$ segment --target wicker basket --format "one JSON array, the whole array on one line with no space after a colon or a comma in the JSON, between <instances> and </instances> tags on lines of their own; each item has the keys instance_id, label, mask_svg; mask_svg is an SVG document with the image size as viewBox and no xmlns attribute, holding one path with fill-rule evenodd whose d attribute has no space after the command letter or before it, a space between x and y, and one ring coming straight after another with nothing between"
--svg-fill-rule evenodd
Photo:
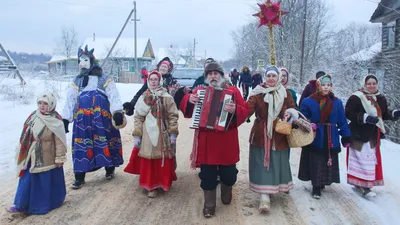
<instances>
[{"instance_id":1,"label":"wicker basket","mask_svg":"<svg viewBox=\"0 0 400 225\"><path fill-rule=\"evenodd\" d=\"M292 129L290 134L287 137L288 142L290 147L293 148L302 147L306 146L310 144L314 141L315 137L315 132L307 132L301 129ZM306 117L301 113L299 112L300 115L307 121ZM301 119L303 118L298 118ZM311 127L311 122L310 125Z\"/></svg>"},{"instance_id":2,"label":"wicker basket","mask_svg":"<svg viewBox=\"0 0 400 225\"><path fill-rule=\"evenodd\" d=\"M275 127L275 131L281 134L288 135L292 134L291 133L292 128L292 124L288 122L287 123L287 118L285 118L282 122L280 119L278 120L276 125Z\"/></svg>"}]
</instances>

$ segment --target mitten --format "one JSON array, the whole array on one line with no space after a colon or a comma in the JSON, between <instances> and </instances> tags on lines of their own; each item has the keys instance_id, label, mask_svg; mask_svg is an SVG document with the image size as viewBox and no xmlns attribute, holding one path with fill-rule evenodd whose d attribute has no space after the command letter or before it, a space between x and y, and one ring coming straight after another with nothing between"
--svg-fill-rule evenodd
<instances>
[{"instance_id":1,"label":"mitten","mask_svg":"<svg viewBox=\"0 0 400 225\"><path fill-rule=\"evenodd\" d=\"M169 135L170 139L170 143L172 144L176 144L177 135L175 134L171 134Z\"/></svg>"},{"instance_id":2,"label":"mitten","mask_svg":"<svg viewBox=\"0 0 400 225\"><path fill-rule=\"evenodd\" d=\"M314 123L311 123L312 128L313 132L317 132L315 131L318 129L318 125Z\"/></svg>"},{"instance_id":3,"label":"mitten","mask_svg":"<svg viewBox=\"0 0 400 225\"><path fill-rule=\"evenodd\" d=\"M367 114L365 114L364 117L364 122L368 124L375 125L379 122L379 118L375 116L370 116Z\"/></svg>"},{"instance_id":4,"label":"mitten","mask_svg":"<svg viewBox=\"0 0 400 225\"><path fill-rule=\"evenodd\" d=\"M120 112L115 112L113 116L113 120L114 120L116 126L121 126L123 123L123 119L124 115Z\"/></svg>"},{"instance_id":5,"label":"mitten","mask_svg":"<svg viewBox=\"0 0 400 225\"><path fill-rule=\"evenodd\" d=\"M139 148L140 148L141 141L141 137L139 136L135 136L133 137L134 141L134 147Z\"/></svg>"},{"instance_id":6,"label":"mitten","mask_svg":"<svg viewBox=\"0 0 400 225\"><path fill-rule=\"evenodd\" d=\"M133 115L134 111L134 106L133 104L129 102L125 102L123 105L123 109L125 110L126 114L126 115L130 116Z\"/></svg>"},{"instance_id":7,"label":"mitten","mask_svg":"<svg viewBox=\"0 0 400 225\"><path fill-rule=\"evenodd\" d=\"M396 120L400 118L400 110L393 110L392 115L393 119Z\"/></svg>"},{"instance_id":8,"label":"mitten","mask_svg":"<svg viewBox=\"0 0 400 225\"><path fill-rule=\"evenodd\" d=\"M65 119L63 119L64 126L65 130L65 133L69 133L68 127L69 125L69 121Z\"/></svg>"}]
</instances>

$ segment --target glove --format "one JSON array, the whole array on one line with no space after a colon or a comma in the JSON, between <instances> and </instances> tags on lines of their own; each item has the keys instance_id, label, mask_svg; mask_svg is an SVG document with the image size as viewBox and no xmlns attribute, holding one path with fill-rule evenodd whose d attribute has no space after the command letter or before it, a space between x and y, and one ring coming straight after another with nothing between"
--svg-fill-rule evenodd
<instances>
[{"instance_id":1,"label":"glove","mask_svg":"<svg viewBox=\"0 0 400 225\"><path fill-rule=\"evenodd\" d=\"M364 122L371 125L375 125L379 122L379 118L375 116L370 116L367 114L365 114L364 117Z\"/></svg>"},{"instance_id":2,"label":"glove","mask_svg":"<svg viewBox=\"0 0 400 225\"><path fill-rule=\"evenodd\" d=\"M134 111L134 106L133 104L129 102L125 102L123 105L123 109L125 110L126 115L131 116L133 115Z\"/></svg>"},{"instance_id":3,"label":"glove","mask_svg":"<svg viewBox=\"0 0 400 225\"><path fill-rule=\"evenodd\" d=\"M121 126L123 124L123 120L124 116L121 112L115 112L113 116L113 120L114 120L116 126Z\"/></svg>"},{"instance_id":4,"label":"glove","mask_svg":"<svg viewBox=\"0 0 400 225\"><path fill-rule=\"evenodd\" d=\"M312 128L313 132L317 132L315 131L318 129L318 125L314 123L311 123Z\"/></svg>"},{"instance_id":5,"label":"glove","mask_svg":"<svg viewBox=\"0 0 400 225\"><path fill-rule=\"evenodd\" d=\"M175 134L171 134L169 135L170 139L170 143L174 145L175 144L176 144L177 135Z\"/></svg>"},{"instance_id":6,"label":"glove","mask_svg":"<svg viewBox=\"0 0 400 225\"><path fill-rule=\"evenodd\" d=\"M400 110L395 110L392 112L392 116L394 120L396 120L400 118Z\"/></svg>"},{"instance_id":7,"label":"glove","mask_svg":"<svg viewBox=\"0 0 400 225\"><path fill-rule=\"evenodd\" d=\"M351 139L350 137L342 137L341 140L342 146L346 148L350 147Z\"/></svg>"},{"instance_id":8,"label":"glove","mask_svg":"<svg viewBox=\"0 0 400 225\"><path fill-rule=\"evenodd\" d=\"M139 136L135 136L133 137L134 141L134 147L139 148L140 148L141 144L141 137Z\"/></svg>"},{"instance_id":9,"label":"glove","mask_svg":"<svg viewBox=\"0 0 400 225\"><path fill-rule=\"evenodd\" d=\"M68 127L69 125L69 121L65 119L63 119L64 126L65 130L65 133L69 133Z\"/></svg>"}]
</instances>

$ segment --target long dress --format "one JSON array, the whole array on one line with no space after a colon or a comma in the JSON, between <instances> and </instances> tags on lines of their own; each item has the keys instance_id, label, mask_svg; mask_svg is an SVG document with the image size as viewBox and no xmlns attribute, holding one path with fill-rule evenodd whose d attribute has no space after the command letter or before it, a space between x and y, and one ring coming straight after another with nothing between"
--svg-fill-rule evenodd
<instances>
[{"instance_id":1,"label":"long dress","mask_svg":"<svg viewBox=\"0 0 400 225\"><path fill-rule=\"evenodd\" d=\"M328 167L327 163L329 159L328 150L328 142L326 141L323 148L321 149L311 145L303 147L301 154L298 178L303 181L311 181L312 185L317 187L321 187L326 185L330 185L333 183L340 183L339 160L339 155L340 149L331 150L330 154L332 159L332 165ZM324 136L324 140L327 140L327 129L325 129Z\"/></svg>"},{"instance_id":2,"label":"long dress","mask_svg":"<svg viewBox=\"0 0 400 225\"><path fill-rule=\"evenodd\" d=\"M164 89L159 96L155 97L151 94L150 90L146 90L138 100L134 118L135 122L133 136L141 136L141 148L134 147L129 162L124 171L131 174L140 175L139 180L139 186L149 191L160 188L167 192L172 187L172 182L178 180L175 171L176 166L175 157L175 146L170 143L169 134L178 134L178 125L177 123L179 115L177 108L172 97ZM158 137L155 146L151 140L156 129L158 129ZM155 100L154 104L150 107L152 100ZM164 117L162 116L162 112L165 112ZM146 110L148 106L150 109Z\"/></svg>"},{"instance_id":3,"label":"long dress","mask_svg":"<svg viewBox=\"0 0 400 225\"><path fill-rule=\"evenodd\" d=\"M347 166L348 170L347 175L347 182L349 184L364 188L371 188L375 186L384 186L384 179L382 165L382 160L380 148L380 144L383 134L380 128L374 125L367 124L360 120L360 114L363 115L366 111L359 96L353 94L346 103L346 115L350 121L350 127L352 134L352 143L347 152ZM381 118L383 121L392 119L391 114L388 109L387 101L384 95L378 94L374 99L382 113ZM371 104L373 100L368 103Z\"/></svg>"},{"instance_id":4,"label":"long dress","mask_svg":"<svg viewBox=\"0 0 400 225\"><path fill-rule=\"evenodd\" d=\"M342 143L343 145L343 140L350 139L350 132L345 115L342 101L336 98L332 98L332 108L325 123L321 123L321 113L320 104L315 98L310 97L305 99L304 99L300 107L300 111L313 123L317 124L318 128L316 132L316 136L314 140L310 145L303 147L301 155L298 178L303 181L311 181L312 185L316 187L322 187L325 185L330 185L333 183L340 183L339 160L339 154L341 151L340 135L342 138ZM330 142L332 146L328 146ZM331 160L331 164L327 163Z\"/></svg>"},{"instance_id":5,"label":"long dress","mask_svg":"<svg viewBox=\"0 0 400 225\"><path fill-rule=\"evenodd\" d=\"M73 168L75 173L88 172L95 170L102 167L111 167L118 166L123 164L123 158L121 138L119 130L113 127L111 120L112 120L111 110L113 112L122 106L116 86L111 77L106 75L99 76L89 76L89 81L86 87L80 89L82 78L76 78L68 94L67 104L63 112L63 118L71 121L73 112L73 124L72 147Z\"/></svg>"},{"instance_id":6,"label":"long dress","mask_svg":"<svg viewBox=\"0 0 400 225\"><path fill-rule=\"evenodd\" d=\"M15 207L19 210L29 214L46 214L50 211L59 207L63 204L66 195L66 191L63 168L57 168L44 172L31 174L28 169L23 171L24 172L22 177L20 177L15 197L14 202ZM27 167L30 168L30 162Z\"/></svg>"},{"instance_id":7,"label":"long dress","mask_svg":"<svg viewBox=\"0 0 400 225\"><path fill-rule=\"evenodd\" d=\"M294 187L292 180L292 175L289 160L289 145L287 141L286 135L273 132L272 147L270 150L269 163L269 168L266 168L265 163L266 162L265 145L266 137L264 137L268 118L268 103L263 102L265 94L257 94L250 97L247 103L251 114L254 112L256 117L249 139L250 145L249 168L250 190L260 194L277 194L281 192L287 192ZM285 90L287 96L284 100L281 110L278 117L273 124L273 129L275 129L276 124L276 120L283 117L285 111L289 108L295 108L295 104L289 91Z\"/></svg>"}]
</instances>

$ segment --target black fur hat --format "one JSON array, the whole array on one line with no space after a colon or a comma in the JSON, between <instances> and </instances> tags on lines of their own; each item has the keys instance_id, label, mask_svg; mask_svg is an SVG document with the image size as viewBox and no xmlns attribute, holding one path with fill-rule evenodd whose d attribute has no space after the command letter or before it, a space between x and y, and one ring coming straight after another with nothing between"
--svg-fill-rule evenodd
<instances>
[{"instance_id":1,"label":"black fur hat","mask_svg":"<svg viewBox=\"0 0 400 225\"><path fill-rule=\"evenodd\" d=\"M209 72L216 71L220 73L222 77L223 75L224 77L224 72L222 67L216 62L210 62L210 64L209 62L205 68L204 72L204 76L207 76Z\"/></svg>"}]
</instances>

